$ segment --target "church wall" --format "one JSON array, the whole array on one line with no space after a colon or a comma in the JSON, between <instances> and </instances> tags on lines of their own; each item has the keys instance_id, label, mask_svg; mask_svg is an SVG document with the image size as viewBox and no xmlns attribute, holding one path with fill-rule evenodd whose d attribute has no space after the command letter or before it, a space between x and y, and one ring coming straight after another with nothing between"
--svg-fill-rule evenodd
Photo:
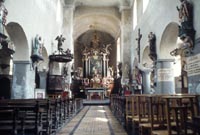
<instances>
[{"instance_id":1,"label":"church wall","mask_svg":"<svg viewBox=\"0 0 200 135\"><path fill-rule=\"evenodd\" d=\"M28 51L29 56L23 60L14 61L14 70L12 92L12 98L34 98L35 78L35 71L32 67L30 58L32 50L32 44L33 40L37 34L42 37L43 42L44 40L44 45L48 54L50 54L55 51L56 48L57 50L57 41L55 40L56 36L60 35L61 34L61 30L63 23L63 9L62 5L61 0L6 0L4 4L8 11L7 21L6 24L13 22L19 24L23 30L25 34L25 36L27 40L27 44L25 46L29 49L27 50L23 50L24 51ZM20 37L18 39L14 39L20 41ZM19 45L16 46L20 46L20 43Z\"/></svg>"},{"instance_id":2,"label":"church wall","mask_svg":"<svg viewBox=\"0 0 200 135\"><path fill-rule=\"evenodd\" d=\"M50 54L51 50L52 43L53 41L55 47L56 45L55 37L60 34L62 25L63 19L62 13L63 11L60 0L29 0L31 1L23 0L6 0L4 4L8 11L7 22L7 23L12 22L16 22L21 25L26 35L28 42L29 48L31 48L31 40L33 38L38 34L44 39L44 45L46 48L48 53ZM29 54L30 52L31 54L31 49L30 50Z\"/></svg>"},{"instance_id":3,"label":"church wall","mask_svg":"<svg viewBox=\"0 0 200 135\"><path fill-rule=\"evenodd\" d=\"M180 1L178 0L171 1L151 0L146 10L143 15L138 22L138 24L134 30L133 31L133 39L136 39L138 35L138 28L142 29L141 30L142 37L141 42L141 56L143 55L142 53L148 44L148 35L151 30L154 34L155 32L156 38L157 52L160 52L160 45L162 36L165 29L167 25L174 22L180 25L179 21L178 12L176 8L176 6L180 6ZM200 26L198 25L200 20L198 19L200 10L198 7L200 6L200 1L195 0L191 0L194 6L194 28L196 31L195 39L197 40L200 36ZM200 48L198 44L195 45L195 47L196 53L200 52ZM133 41L133 43L136 50L137 47L137 40ZM158 59L162 59L166 56L163 56L161 53L159 56L158 54ZM197 78L199 77L195 77L190 81L199 81ZM144 63L142 62L141 62L142 64Z\"/></svg>"},{"instance_id":4,"label":"church wall","mask_svg":"<svg viewBox=\"0 0 200 135\"><path fill-rule=\"evenodd\" d=\"M33 77L31 76L34 76L34 71L33 73L30 69L30 62L26 61L28 62L14 62L14 69L15 75L13 77L13 82L14 86L13 84L12 89L11 95L12 94L11 98L18 99L34 98L34 93L35 81Z\"/></svg>"}]
</instances>

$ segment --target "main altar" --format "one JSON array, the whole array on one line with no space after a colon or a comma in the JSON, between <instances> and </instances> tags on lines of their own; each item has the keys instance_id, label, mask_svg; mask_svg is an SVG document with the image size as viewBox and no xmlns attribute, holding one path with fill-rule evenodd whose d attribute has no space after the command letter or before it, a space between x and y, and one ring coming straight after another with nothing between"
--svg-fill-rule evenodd
<instances>
[{"instance_id":1,"label":"main altar","mask_svg":"<svg viewBox=\"0 0 200 135\"><path fill-rule=\"evenodd\" d=\"M85 99L90 100L104 100L106 95L105 96L106 88L102 87L98 87L100 88L85 88L85 93L87 96L87 98Z\"/></svg>"},{"instance_id":2,"label":"main altar","mask_svg":"<svg viewBox=\"0 0 200 135\"><path fill-rule=\"evenodd\" d=\"M111 44L104 45L100 43L99 37L98 37L96 31L92 40L90 45L85 45L82 51L82 65L83 63L82 70L82 83L83 87L82 87L85 93L87 101L88 100L103 100L109 97L110 94L112 89L111 84L112 86L114 81L113 76L113 67L110 67L109 64L109 57L111 48Z\"/></svg>"}]
</instances>

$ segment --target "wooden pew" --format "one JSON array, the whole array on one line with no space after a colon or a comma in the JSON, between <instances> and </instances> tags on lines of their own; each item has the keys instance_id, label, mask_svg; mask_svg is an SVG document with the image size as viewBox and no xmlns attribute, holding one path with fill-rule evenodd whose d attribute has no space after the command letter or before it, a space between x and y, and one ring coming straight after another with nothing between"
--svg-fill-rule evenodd
<instances>
[{"instance_id":1,"label":"wooden pew","mask_svg":"<svg viewBox=\"0 0 200 135\"><path fill-rule=\"evenodd\" d=\"M6 126L8 130L10 134L15 135L19 135L18 134L22 135L31 134L37 135L44 134L48 134L49 135L54 134L71 118L76 115L76 113L80 111L83 107L82 103L82 99L28 99L14 99L10 100L0 100L0 109L2 116L3 116L5 112L8 112L8 117L3 117L2 120L0 116L0 124L4 122L4 123L8 122L5 125L0 127L0 133L4 131L6 131Z\"/></svg>"},{"instance_id":2,"label":"wooden pew","mask_svg":"<svg viewBox=\"0 0 200 135\"><path fill-rule=\"evenodd\" d=\"M26 101L25 103L24 99L22 103L22 100L7 100L5 101L0 101L0 110L12 110L14 113L15 119L14 123L16 123L15 132L19 133L23 135L27 133L33 133L36 135L42 134L41 133L42 128L41 119L41 111L39 107L39 103L37 102L32 102Z\"/></svg>"},{"instance_id":3,"label":"wooden pew","mask_svg":"<svg viewBox=\"0 0 200 135\"><path fill-rule=\"evenodd\" d=\"M16 117L17 113L16 110L12 110L11 108L11 110L7 109L1 109L0 112L0 134L5 135L17 135L17 115Z\"/></svg>"}]
</instances>

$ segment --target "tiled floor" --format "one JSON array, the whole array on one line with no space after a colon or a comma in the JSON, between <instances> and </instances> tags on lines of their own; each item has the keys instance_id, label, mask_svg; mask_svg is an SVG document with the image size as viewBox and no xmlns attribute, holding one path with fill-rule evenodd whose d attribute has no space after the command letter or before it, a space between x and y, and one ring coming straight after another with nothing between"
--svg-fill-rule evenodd
<instances>
[{"instance_id":1,"label":"tiled floor","mask_svg":"<svg viewBox=\"0 0 200 135\"><path fill-rule=\"evenodd\" d=\"M67 124L63 127L57 135L127 135L127 134L123 128L117 120L113 115L110 110L108 106L85 106L79 114L75 117Z\"/></svg>"}]
</instances>

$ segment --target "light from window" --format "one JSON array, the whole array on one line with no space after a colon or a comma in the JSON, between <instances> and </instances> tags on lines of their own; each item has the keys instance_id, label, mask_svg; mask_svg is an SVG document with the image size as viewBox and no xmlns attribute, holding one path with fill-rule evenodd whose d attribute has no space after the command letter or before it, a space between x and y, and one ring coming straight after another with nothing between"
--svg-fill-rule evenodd
<instances>
[{"instance_id":1,"label":"light from window","mask_svg":"<svg viewBox=\"0 0 200 135\"><path fill-rule=\"evenodd\" d=\"M118 38L117 41L117 62L121 61L120 60L121 53L120 52L120 38Z\"/></svg>"},{"instance_id":2,"label":"light from window","mask_svg":"<svg viewBox=\"0 0 200 135\"><path fill-rule=\"evenodd\" d=\"M149 0L143 0L143 14L145 12L149 3Z\"/></svg>"},{"instance_id":3,"label":"light from window","mask_svg":"<svg viewBox=\"0 0 200 135\"><path fill-rule=\"evenodd\" d=\"M137 25L137 0L134 1L133 14L133 31Z\"/></svg>"}]
</instances>

